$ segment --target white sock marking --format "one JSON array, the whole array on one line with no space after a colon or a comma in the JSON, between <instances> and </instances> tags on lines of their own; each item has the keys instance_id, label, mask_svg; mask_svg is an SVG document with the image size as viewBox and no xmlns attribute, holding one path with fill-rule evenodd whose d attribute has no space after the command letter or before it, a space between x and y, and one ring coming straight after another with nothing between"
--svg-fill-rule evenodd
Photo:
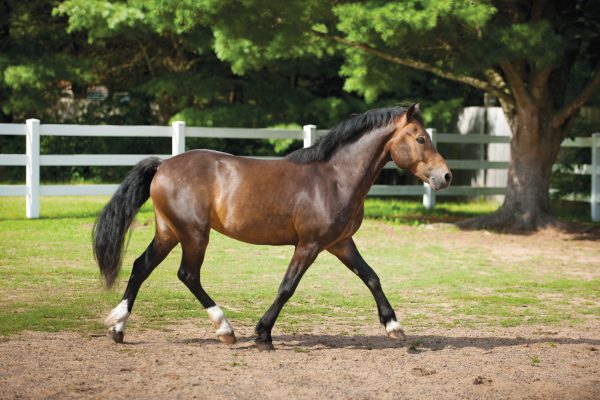
<instances>
[{"instance_id":1,"label":"white sock marking","mask_svg":"<svg viewBox=\"0 0 600 400\"><path fill-rule=\"evenodd\" d=\"M226 335L230 335L234 332L232 328L220 307L216 305L206 309L207 312L214 326L218 328L216 332L218 336Z\"/></svg>"},{"instance_id":2,"label":"white sock marking","mask_svg":"<svg viewBox=\"0 0 600 400\"><path fill-rule=\"evenodd\" d=\"M119 322L113 327L115 331L120 332L124 332L127 323L127 319L123 320L124 321Z\"/></svg>"},{"instance_id":3,"label":"white sock marking","mask_svg":"<svg viewBox=\"0 0 600 400\"><path fill-rule=\"evenodd\" d=\"M129 318L130 314L128 310L128 304L127 300L122 300L117 307L114 308L105 320L105 324L111 327L112 330L119 331L124 331L127 320Z\"/></svg>"},{"instance_id":4,"label":"white sock marking","mask_svg":"<svg viewBox=\"0 0 600 400\"><path fill-rule=\"evenodd\" d=\"M393 331L397 331L401 330L401 327L398 321L394 320L389 320L385 327L387 333L389 333Z\"/></svg>"}]
</instances>

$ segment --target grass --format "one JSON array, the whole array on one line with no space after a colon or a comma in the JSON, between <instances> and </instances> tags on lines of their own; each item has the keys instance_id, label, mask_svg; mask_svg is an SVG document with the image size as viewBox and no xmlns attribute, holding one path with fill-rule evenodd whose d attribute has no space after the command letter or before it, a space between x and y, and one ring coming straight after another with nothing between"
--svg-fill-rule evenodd
<instances>
[{"instance_id":1,"label":"grass","mask_svg":"<svg viewBox=\"0 0 600 400\"><path fill-rule=\"evenodd\" d=\"M441 221L448 222L478 216L495 211L498 207L497 203L489 202L451 203L446 203L438 204L433 210L426 210L419 201L406 201L387 199L374 198L368 200L365 205L365 217L368 218L403 224L414 225Z\"/></svg>"},{"instance_id":2,"label":"grass","mask_svg":"<svg viewBox=\"0 0 600 400\"><path fill-rule=\"evenodd\" d=\"M442 240L432 243L424 242L422 228L408 229L400 225L371 220L365 221L355 239L367 260L379 274L386 293L407 327L452 326L492 327L531 324L571 324L600 315L600 279L575 278L558 271L541 275L535 269L541 263L553 264L554 260L532 257L519 262L504 261L479 249L475 243L458 248ZM120 279L114 291L104 289L91 254L90 234L95 215L107 201L107 197L46 197L42 199L42 219L25 220L23 199L2 197L0 201L0 335L7 335L26 330L51 331L71 330L90 334L104 332L102 317L119 302L133 261L151 240L153 233L153 215L151 205L147 203L138 215L139 226L133 231ZM202 271L205 289L223 308L234 324L254 325L272 302L292 252L292 247L251 246L213 232ZM324 253L305 275L296 293L284 309L276 327L284 331L295 332L321 324L338 324L349 334L379 325L374 302L366 287L331 255ZM180 254L178 246L157 269L141 289L130 324L131 328L161 328L176 320L194 320L208 328L210 324L203 309L176 277ZM443 206L427 214L418 203L385 202L369 199L366 208L367 217L412 222L408 216L472 216L491 211L493 206L485 203ZM594 266L578 265L592 270Z\"/></svg>"},{"instance_id":3,"label":"grass","mask_svg":"<svg viewBox=\"0 0 600 400\"><path fill-rule=\"evenodd\" d=\"M378 198L369 198L365 205L365 216L368 218L415 226L425 223L446 222L455 222L463 219L480 216L495 211L498 207L497 202L483 201L478 201L466 203L440 203L432 210L425 210L420 201L408 201ZM552 207L554 214L563 221L587 225L599 225L590 222L590 204L570 201L553 200Z\"/></svg>"}]
</instances>

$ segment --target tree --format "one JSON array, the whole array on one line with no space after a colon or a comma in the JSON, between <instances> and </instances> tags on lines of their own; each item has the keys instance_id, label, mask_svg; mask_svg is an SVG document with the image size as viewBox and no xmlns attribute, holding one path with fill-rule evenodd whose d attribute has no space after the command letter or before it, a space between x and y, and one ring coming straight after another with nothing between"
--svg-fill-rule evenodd
<instances>
[{"instance_id":1,"label":"tree","mask_svg":"<svg viewBox=\"0 0 600 400\"><path fill-rule=\"evenodd\" d=\"M417 71L458 83L498 97L512 130L509 177L505 202L497 212L469 223L474 226L528 230L555 224L550 205L549 192L550 174L562 140L567 136L581 106L590 100L600 85L600 2L587 0L492 0L477 2L466 0L413 0L398 2L374 0L368 2L307 0L290 0L277 5L265 0L159 0L97 1L68 0L58 6L58 12L67 16L72 30L86 30L91 38L109 36L126 32L152 32L160 37L193 37L200 30L219 59L229 62L234 73L259 80L268 78L260 73L278 69L284 65L301 67L311 59L332 60L340 53L344 60L338 72L345 77L345 90L359 92L370 103L382 96L411 90Z\"/></svg>"},{"instance_id":2,"label":"tree","mask_svg":"<svg viewBox=\"0 0 600 400\"><path fill-rule=\"evenodd\" d=\"M361 112L374 104L367 104L357 95L343 90L343 79L337 74L343 62L342 54L335 51L336 43L320 43L308 49L298 49L293 60L259 56L262 65L254 69L247 59L251 54L230 62L219 59L223 48L213 23L216 14L208 13L206 9L235 16L235 3L224 9L215 8L210 2L163 0L130 1L86 0L71 0L61 3L55 10L55 15L69 17L69 32L85 36L97 60L95 71L99 83L108 87L110 92L127 90L131 99L146 100L155 111L158 123L163 124L175 119L182 119L191 125L261 127L294 124L305 122L315 123L322 127L329 127L352 113ZM262 153L270 149L249 141L201 140L193 139L187 142L194 146L204 146L240 154L273 155ZM412 86L419 86L425 93L431 87L422 73L415 73L398 86L405 91ZM110 123L124 123L117 120L129 108L121 106L102 115ZM446 88L452 84L438 82L437 87L443 86L444 96L455 92ZM130 123L151 123L155 121L126 120ZM398 102L392 95L382 101ZM244 43L239 43L239 50L244 53ZM259 40L261 32L257 30L255 39ZM276 150L281 151L285 146L276 146ZM134 111L140 109L138 100Z\"/></svg>"},{"instance_id":3,"label":"tree","mask_svg":"<svg viewBox=\"0 0 600 400\"><path fill-rule=\"evenodd\" d=\"M197 3L183 2L209 22L214 32L216 53L240 72L257 69L281 59L295 59L309 54L319 57L330 52L334 42L346 57L340 72L346 77L346 89L360 92L371 99L402 84L409 70L419 70L487 92L498 98L511 128L511 157L505 202L497 212L464 224L468 226L530 230L556 224L552 215L549 196L550 175L562 141L567 136L581 106L590 100L600 85L600 2L588 0L501 0L476 2L465 0L414 0L398 2L380 1L357 2L343 1L332 4L324 1L291 0L276 7L264 0L207 0Z\"/></svg>"},{"instance_id":4,"label":"tree","mask_svg":"<svg viewBox=\"0 0 600 400\"><path fill-rule=\"evenodd\" d=\"M213 49L213 34L209 27L197 23L187 28L181 26L178 13L163 9L158 2L132 2L131 6L105 1L83 2L81 13L70 19L56 8L60 3L53 0L0 0L0 122L22 122L28 118L39 118L44 123L125 124L167 124L173 119L185 119L190 125L263 127L294 122L300 111L313 113L323 123L361 109L365 103L357 96L342 92L337 70L342 58L331 60L309 59L303 63L253 71L244 76L234 75L228 63L218 59ZM170 143L162 139L141 142L128 138L70 138L53 136L41 138L41 151L54 154L84 152L92 146L97 152L126 153L169 152ZM41 179L85 179L122 180L126 167L75 167L43 167ZM272 155L274 146L264 141L234 141L219 139L189 139L187 145L213 148L239 154ZM0 147L6 152L23 153L25 144L20 137L0 136ZM23 180L23 167L0 167L4 180ZM89 93L96 87L106 88L107 98L90 99ZM89 29L82 29L84 22Z\"/></svg>"}]
</instances>

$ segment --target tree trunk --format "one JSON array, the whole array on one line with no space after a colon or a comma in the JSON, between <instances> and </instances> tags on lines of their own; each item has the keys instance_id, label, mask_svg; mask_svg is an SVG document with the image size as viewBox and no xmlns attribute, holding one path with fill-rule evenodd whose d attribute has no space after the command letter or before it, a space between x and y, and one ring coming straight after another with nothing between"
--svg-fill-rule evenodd
<instances>
[{"instance_id":1,"label":"tree trunk","mask_svg":"<svg viewBox=\"0 0 600 400\"><path fill-rule=\"evenodd\" d=\"M512 131L510 146L511 150L511 158L508 171L507 190L503 205L495 212L485 216L464 221L458 224L461 228L472 229L486 229L520 231L530 231L551 226L557 226L558 222L552 215L549 193L552 168L557 156L563 136L560 131L550 127L547 121L551 120L551 114L542 112L539 107L531 107L516 114L511 111L505 109L505 113Z\"/></svg>"}]
</instances>

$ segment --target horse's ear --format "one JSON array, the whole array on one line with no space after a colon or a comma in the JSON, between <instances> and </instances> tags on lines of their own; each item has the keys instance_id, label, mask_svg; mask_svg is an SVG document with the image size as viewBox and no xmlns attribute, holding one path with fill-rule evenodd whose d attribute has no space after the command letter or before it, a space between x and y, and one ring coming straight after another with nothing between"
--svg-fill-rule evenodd
<instances>
[{"instance_id":1,"label":"horse's ear","mask_svg":"<svg viewBox=\"0 0 600 400\"><path fill-rule=\"evenodd\" d=\"M419 103L415 103L411 105L406 112L406 121L409 122L417 115L420 114L421 111L420 110Z\"/></svg>"}]
</instances>

